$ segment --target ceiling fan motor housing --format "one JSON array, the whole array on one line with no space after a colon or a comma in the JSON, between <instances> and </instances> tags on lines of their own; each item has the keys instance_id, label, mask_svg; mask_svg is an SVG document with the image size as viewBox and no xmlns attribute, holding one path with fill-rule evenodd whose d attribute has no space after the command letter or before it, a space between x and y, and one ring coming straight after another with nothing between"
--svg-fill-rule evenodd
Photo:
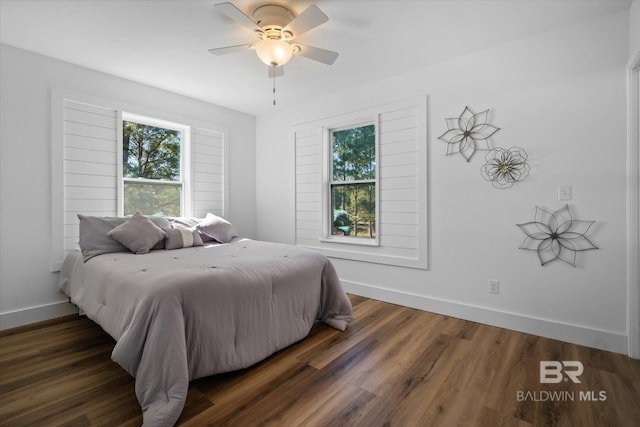
<instances>
[{"instance_id":1,"label":"ceiling fan motor housing","mask_svg":"<svg viewBox=\"0 0 640 427\"><path fill-rule=\"evenodd\" d=\"M258 7L253 13L253 20L263 29L264 33L263 38L287 40L291 39L294 35L290 32L281 30L295 18L295 17L289 9L279 5L268 4Z\"/></svg>"},{"instance_id":2,"label":"ceiling fan motor housing","mask_svg":"<svg viewBox=\"0 0 640 427\"><path fill-rule=\"evenodd\" d=\"M337 52L290 42L295 38L328 21L329 17L314 5L310 5L296 17L287 7L276 4L267 4L257 7L250 17L230 2L223 2L214 5L219 11L255 33L259 40L257 43L252 43L209 49L210 54L221 55L246 50L250 48L254 50L262 62L269 66L273 76L282 75L282 66L288 62L293 54L299 54L309 59L329 65L332 65L338 56ZM275 69L279 67L279 72Z\"/></svg>"}]
</instances>

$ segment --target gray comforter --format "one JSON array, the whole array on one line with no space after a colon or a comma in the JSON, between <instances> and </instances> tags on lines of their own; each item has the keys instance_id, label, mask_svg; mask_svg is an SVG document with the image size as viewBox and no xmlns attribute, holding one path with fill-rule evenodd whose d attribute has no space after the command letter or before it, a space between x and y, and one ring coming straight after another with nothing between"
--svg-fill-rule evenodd
<instances>
[{"instance_id":1,"label":"gray comforter","mask_svg":"<svg viewBox=\"0 0 640 427\"><path fill-rule=\"evenodd\" d=\"M60 275L59 286L85 314L99 325L117 341L111 357L135 378L135 391L143 411L144 426L168 426L174 424L182 412L190 380L247 367L308 335L313 323L318 320L343 331L350 320L351 306L332 265L327 258L316 252L298 247L241 239L229 244L172 250L158 250L145 255L122 253L100 255L84 263L80 252L72 253L67 257Z\"/></svg>"}]
</instances>

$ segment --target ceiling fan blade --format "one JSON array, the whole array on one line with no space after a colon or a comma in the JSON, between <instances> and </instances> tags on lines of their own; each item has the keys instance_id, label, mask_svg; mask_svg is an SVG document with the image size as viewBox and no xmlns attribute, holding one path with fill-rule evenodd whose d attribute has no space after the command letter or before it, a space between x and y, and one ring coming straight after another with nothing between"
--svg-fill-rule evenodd
<instances>
[{"instance_id":1,"label":"ceiling fan blade","mask_svg":"<svg viewBox=\"0 0 640 427\"><path fill-rule=\"evenodd\" d=\"M215 55L224 55L241 51L246 50L251 50L253 44L241 44L243 45L238 45L216 48L214 48L207 50L211 53Z\"/></svg>"},{"instance_id":2,"label":"ceiling fan blade","mask_svg":"<svg viewBox=\"0 0 640 427\"><path fill-rule=\"evenodd\" d=\"M300 49L297 54L316 61L324 63L328 65L332 65L338 57L338 52L323 49L315 47L298 44L296 44Z\"/></svg>"},{"instance_id":3,"label":"ceiling fan blade","mask_svg":"<svg viewBox=\"0 0 640 427\"><path fill-rule=\"evenodd\" d=\"M261 33L263 32L261 28L249 17L245 14L233 4L228 2L225 2L214 5L217 10L222 13L233 19L237 22L250 29L253 31Z\"/></svg>"},{"instance_id":4,"label":"ceiling fan blade","mask_svg":"<svg viewBox=\"0 0 640 427\"><path fill-rule=\"evenodd\" d=\"M282 66L279 66L275 67L268 67L268 74L269 78L280 77L284 75L284 67Z\"/></svg>"},{"instance_id":5,"label":"ceiling fan blade","mask_svg":"<svg viewBox=\"0 0 640 427\"><path fill-rule=\"evenodd\" d=\"M282 31L287 31L292 33L294 38L328 21L328 16L321 11L317 6L311 5L284 27Z\"/></svg>"}]
</instances>

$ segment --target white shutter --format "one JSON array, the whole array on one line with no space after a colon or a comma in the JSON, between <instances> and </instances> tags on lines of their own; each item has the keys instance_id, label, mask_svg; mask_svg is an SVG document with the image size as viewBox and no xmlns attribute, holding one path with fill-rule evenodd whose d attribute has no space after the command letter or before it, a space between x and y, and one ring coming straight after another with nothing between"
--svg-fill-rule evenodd
<instances>
[{"instance_id":1,"label":"white shutter","mask_svg":"<svg viewBox=\"0 0 640 427\"><path fill-rule=\"evenodd\" d=\"M198 217L203 217L210 212L220 216L225 216L225 172L224 168L225 160L225 134L222 132L193 127L192 134L192 177L193 199L193 216Z\"/></svg>"},{"instance_id":2,"label":"white shutter","mask_svg":"<svg viewBox=\"0 0 640 427\"><path fill-rule=\"evenodd\" d=\"M418 215L419 203L419 161L418 114L415 106L393 111L387 111L380 114L379 144L380 150L380 246L391 249L387 252L409 258L418 258L419 219Z\"/></svg>"},{"instance_id":3,"label":"white shutter","mask_svg":"<svg viewBox=\"0 0 640 427\"><path fill-rule=\"evenodd\" d=\"M310 246L316 246L322 235L322 147L322 129L317 127L309 130L303 130L295 133L294 137L295 143L295 181L296 231L296 244Z\"/></svg>"},{"instance_id":4,"label":"white shutter","mask_svg":"<svg viewBox=\"0 0 640 427\"><path fill-rule=\"evenodd\" d=\"M77 214L105 216L116 216L117 208L117 166L118 114L116 110L65 99L63 103L62 120L62 169L63 173L62 188L62 258L70 251L78 247L79 230Z\"/></svg>"}]
</instances>

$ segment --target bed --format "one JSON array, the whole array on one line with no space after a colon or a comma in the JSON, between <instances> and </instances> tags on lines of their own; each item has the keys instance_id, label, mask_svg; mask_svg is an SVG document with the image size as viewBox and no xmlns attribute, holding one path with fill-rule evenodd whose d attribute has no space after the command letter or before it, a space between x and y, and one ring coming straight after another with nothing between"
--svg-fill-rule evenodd
<instances>
[{"instance_id":1,"label":"bed","mask_svg":"<svg viewBox=\"0 0 640 427\"><path fill-rule=\"evenodd\" d=\"M248 367L307 336L316 320L343 331L351 319L351 306L331 262L320 253L299 247L233 237L228 243L204 242L199 246L171 250L163 249L151 250L143 255L123 251L87 256L80 251L71 252L66 258L59 279L60 288L80 310L99 325L116 340L111 358L135 378L135 391L142 408L144 426L172 426L183 410L190 381L203 377Z\"/></svg>"}]
</instances>

